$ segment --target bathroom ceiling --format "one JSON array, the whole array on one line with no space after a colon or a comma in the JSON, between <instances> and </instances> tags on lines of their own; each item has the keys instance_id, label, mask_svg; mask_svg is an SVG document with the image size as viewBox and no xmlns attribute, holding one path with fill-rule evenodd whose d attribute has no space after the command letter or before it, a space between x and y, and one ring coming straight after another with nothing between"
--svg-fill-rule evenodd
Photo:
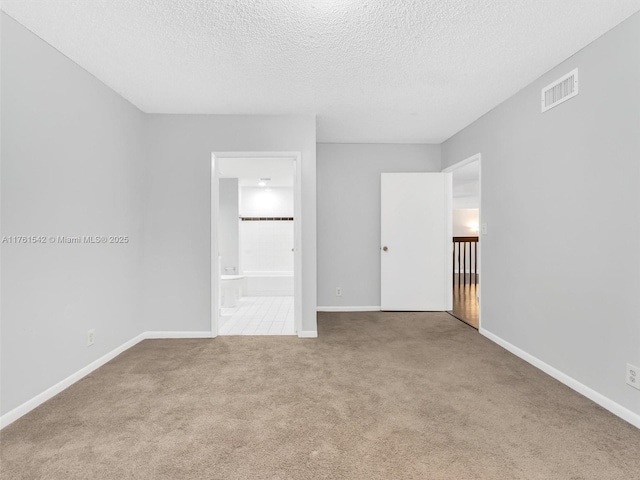
<instances>
[{"instance_id":1,"label":"bathroom ceiling","mask_svg":"<svg viewBox=\"0 0 640 480\"><path fill-rule=\"evenodd\" d=\"M292 159L288 158L237 158L235 157L231 159L223 158L217 160L217 166L220 178L239 178L239 186L254 187L259 187L258 182L263 178L270 178L265 183L264 187L292 187L294 184L294 163Z\"/></svg>"},{"instance_id":2,"label":"bathroom ceiling","mask_svg":"<svg viewBox=\"0 0 640 480\"><path fill-rule=\"evenodd\" d=\"M274 114L316 114L318 142L442 142L637 11L640 0L268 0L2 0L4 11L147 113Z\"/></svg>"}]
</instances>

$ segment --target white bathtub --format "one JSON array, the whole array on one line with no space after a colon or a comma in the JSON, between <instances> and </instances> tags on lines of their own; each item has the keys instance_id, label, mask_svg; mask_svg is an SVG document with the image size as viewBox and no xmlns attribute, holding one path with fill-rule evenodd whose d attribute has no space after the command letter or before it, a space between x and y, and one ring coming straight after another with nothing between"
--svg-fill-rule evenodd
<instances>
[{"instance_id":1,"label":"white bathtub","mask_svg":"<svg viewBox=\"0 0 640 480\"><path fill-rule=\"evenodd\" d=\"M220 280L220 306L226 308L236 307L240 298L243 296L243 289L244 277L240 275L221 275Z\"/></svg>"},{"instance_id":2,"label":"white bathtub","mask_svg":"<svg viewBox=\"0 0 640 480\"><path fill-rule=\"evenodd\" d=\"M244 281L244 285L243 292L244 296L294 296L294 281L293 272L289 271L266 272L254 271L243 271Z\"/></svg>"}]
</instances>

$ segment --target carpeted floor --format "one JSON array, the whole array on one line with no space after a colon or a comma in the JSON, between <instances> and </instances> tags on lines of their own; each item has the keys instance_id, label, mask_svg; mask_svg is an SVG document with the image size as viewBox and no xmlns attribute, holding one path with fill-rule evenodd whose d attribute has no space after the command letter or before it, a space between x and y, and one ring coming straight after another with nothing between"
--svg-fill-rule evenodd
<instances>
[{"instance_id":1,"label":"carpeted floor","mask_svg":"<svg viewBox=\"0 0 640 480\"><path fill-rule=\"evenodd\" d=\"M319 314L319 339L299 339L295 337L225 337L213 339L143 341L1 432L1 479L368 479L639 479L640 430L628 424L482 337L478 332L444 313L374 313Z\"/></svg>"}]
</instances>

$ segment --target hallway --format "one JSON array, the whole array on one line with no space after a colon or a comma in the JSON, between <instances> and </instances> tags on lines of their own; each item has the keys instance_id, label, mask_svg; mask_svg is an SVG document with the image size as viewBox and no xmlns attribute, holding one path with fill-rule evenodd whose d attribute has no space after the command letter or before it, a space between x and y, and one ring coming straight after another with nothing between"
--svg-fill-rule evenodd
<instances>
[{"instance_id":1,"label":"hallway","mask_svg":"<svg viewBox=\"0 0 640 480\"><path fill-rule=\"evenodd\" d=\"M453 288L453 309L447 313L476 329L479 329L479 310L478 293L479 283L470 282L470 275L467 275L466 284L458 284L458 276L456 273Z\"/></svg>"}]
</instances>

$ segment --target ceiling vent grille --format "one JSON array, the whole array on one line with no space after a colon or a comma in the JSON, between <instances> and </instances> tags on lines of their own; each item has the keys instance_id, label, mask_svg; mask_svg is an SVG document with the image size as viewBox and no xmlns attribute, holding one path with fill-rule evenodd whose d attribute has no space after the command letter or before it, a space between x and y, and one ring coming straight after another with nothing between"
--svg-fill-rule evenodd
<instances>
[{"instance_id":1,"label":"ceiling vent grille","mask_svg":"<svg viewBox=\"0 0 640 480\"><path fill-rule=\"evenodd\" d=\"M541 96L541 103L542 113L562 103L578 94L578 69L574 69L574 70L542 89Z\"/></svg>"}]
</instances>

